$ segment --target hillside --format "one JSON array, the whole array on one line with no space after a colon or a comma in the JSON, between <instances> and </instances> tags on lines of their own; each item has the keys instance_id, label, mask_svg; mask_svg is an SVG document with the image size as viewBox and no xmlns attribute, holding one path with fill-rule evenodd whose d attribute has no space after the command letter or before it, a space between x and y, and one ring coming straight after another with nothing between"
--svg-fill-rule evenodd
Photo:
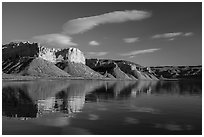
<instances>
[{"instance_id":1,"label":"hillside","mask_svg":"<svg viewBox=\"0 0 204 137\"><path fill-rule=\"evenodd\" d=\"M80 50L76 48L54 49L47 48L37 43L24 42L20 42L16 43L12 42L11 43L3 45L2 52L2 63L3 77L4 79L8 79L14 77L19 77L16 79L21 79L23 78L18 76L45 77L64 77L77 78L75 77L94 79L98 78L100 79L105 77L96 72L87 66L85 64L85 59L84 55Z\"/></svg>"},{"instance_id":2,"label":"hillside","mask_svg":"<svg viewBox=\"0 0 204 137\"><path fill-rule=\"evenodd\" d=\"M60 69L51 62L44 60L40 58L18 58L10 60L8 59L4 61L3 62L2 68L4 73L9 74L16 74L24 76L28 76L43 77L66 77L70 76L69 74Z\"/></svg>"},{"instance_id":3,"label":"hillside","mask_svg":"<svg viewBox=\"0 0 204 137\"><path fill-rule=\"evenodd\" d=\"M165 66L149 67L145 67L135 63L128 61L123 60L95 59L86 59L86 65L93 69L94 70L102 74L103 74L107 73L112 75L116 78L120 78L114 74L117 67L124 73L127 75L122 78L123 79L128 79L149 80L169 80L188 79L192 79L201 80L202 78L202 67L201 65L197 66Z\"/></svg>"},{"instance_id":4,"label":"hillside","mask_svg":"<svg viewBox=\"0 0 204 137\"><path fill-rule=\"evenodd\" d=\"M153 72L150 71L149 68L141 66L142 65L136 64L132 62L121 60L117 60L99 59L86 59L86 65L93 69L94 70L102 74L108 73L115 77L117 79L135 80L158 80L158 79Z\"/></svg>"},{"instance_id":5,"label":"hillside","mask_svg":"<svg viewBox=\"0 0 204 137\"><path fill-rule=\"evenodd\" d=\"M55 65L58 67L62 70L63 70L71 75L71 76L76 77L91 78L98 79L96 78L100 79L105 78L105 77L98 73L93 70L87 66L81 63L75 63L68 61L61 61L63 62L59 62Z\"/></svg>"}]
</instances>

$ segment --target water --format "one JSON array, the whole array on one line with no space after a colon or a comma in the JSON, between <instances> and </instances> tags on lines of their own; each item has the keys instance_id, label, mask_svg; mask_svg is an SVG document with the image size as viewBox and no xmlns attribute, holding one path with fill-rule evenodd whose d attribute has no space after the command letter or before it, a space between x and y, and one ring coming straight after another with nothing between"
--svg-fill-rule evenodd
<instances>
[{"instance_id":1,"label":"water","mask_svg":"<svg viewBox=\"0 0 204 137\"><path fill-rule=\"evenodd\" d=\"M194 81L172 81L168 82L156 81L139 81L135 82L127 81L107 81L85 80L53 81L45 81L18 82L3 82L2 99L2 130L3 134L72 134L95 134L99 135L103 134L107 135L116 134L114 135L139 134L201 134L202 126L202 83Z\"/></svg>"}]
</instances>

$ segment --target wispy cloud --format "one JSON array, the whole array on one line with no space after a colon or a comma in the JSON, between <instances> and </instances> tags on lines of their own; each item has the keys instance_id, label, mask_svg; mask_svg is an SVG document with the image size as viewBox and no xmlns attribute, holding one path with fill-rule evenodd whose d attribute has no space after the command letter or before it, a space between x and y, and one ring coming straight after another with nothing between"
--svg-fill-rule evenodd
<instances>
[{"instance_id":1,"label":"wispy cloud","mask_svg":"<svg viewBox=\"0 0 204 137\"><path fill-rule=\"evenodd\" d=\"M193 36L195 34L192 32L188 32L183 35L188 37L189 36Z\"/></svg>"},{"instance_id":2,"label":"wispy cloud","mask_svg":"<svg viewBox=\"0 0 204 137\"><path fill-rule=\"evenodd\" d=\"M170 33L166 33L153 35L152 37L153 39L157 39L162 38L170 40L170 41L175 40L175 38L179 37L180 36L184 36L185 37L194 35L193 34L193 32L189 32L185 33L181 32L172 32Z\"/></svg>"},{"instance_id":3,"label":"wispy cloud","mask_svg":"<svg viewBox=\"0 0 204 137\"><path fill-rule=\"evenodd\" d=\"M85 53L91 56L103 56L108 54L108 52L87 52Z\"/></svg>"},{"instance_id":4,"label":"wispy cloud","mask_svg":"<svg viewBox=\"0 0 204 137\"><path fill-rule=\"evenodd\" d=\"M33 37L32 39L36 41L47 45L56 47L57 46L59 48L63 48L69 46L76 46L77 44L73 42L72 43L72 38L69 36L71 35L85 32L98 26L102 24L111 23L122 23L128 21L138 21L146 18L151 17L151 13L146 11L136 10L127 10L125 11L116 11L95 16L85 17L74 19L67 22L63 25L63 31L59 33L49 34L42 35ZM91 42L90 45L99 45L99 43L95 42Z\"/></svg>"},{"instance_id":5,"label":"wispy cloud","mask_svg":"<svg viewBox=\"0 0 204 137\"><path fill-rule=\"evenodd\" d=\"M99 46L101 44L99 42L95 41L91 41L90 40L89 45L94 46Z\"/></svg>"},{"instance_id":6,"label":"wispy cloud","mask_svg":"<svg viewBox=\"0 0 204 137\"><path fill-rule=\"evenodd\" d=\"M151 37L155 39L158 38L171 38L179 36L183 34L182 32L173 32L171 33L157 34Z\"/></svg>"},{"instance_id":7,"label":"wispy cloud","mask_svg":"<svg viewBox=\"0 0 204 137\"><path fill-rule=\"evenodd\" d=\"M139 37L136 37L132 38L125 38L123 39L125 43L134 43L139 41L140 40Z\"/></svg>"},{"instance_id":8,"label":"wispy cloud","mask_svg":"<svg viewBox=\"0 0 204 137\"><path fill-rule=\"evenodd\" d=\"M72 43L72 38L66 35L56 33L54 34L49 34L37 36L33 37L34 40L38 42L43 43L51 47L63 48L71 46L77 46L77 44L73 42Z\"/></svg>"},{"instance_id":9,"label":"wispy cloud","mask_svg":"<svg viewBox=\"0 0 204 137\"><path fill-rule=\"evenodd\" d=\"M151 17L151 13L147 11L135 10L127 10L123 11L116 11L108 13L107 13L100 15L87 17L79 18L71 20L64 24L63 28L63 32L70 35L75 34L82 33L94 28L102 24L113 23L122 23L128 21L136 21L141 20L146 18Z\"/></svg>"},{"instance_id":10,"label":"wispy cloud","mask_svg":"<svg viewBox=\"0 0 204 137\"><path fill-rule=\"evenodd\" d=\"M131 58L139 54L151 53L157 51L161 49L158 48L154 48L156 49L149 49L141 50L137 50L126 53L119 54L122 56L129 56Z\"/></svg>"}]
</instances>

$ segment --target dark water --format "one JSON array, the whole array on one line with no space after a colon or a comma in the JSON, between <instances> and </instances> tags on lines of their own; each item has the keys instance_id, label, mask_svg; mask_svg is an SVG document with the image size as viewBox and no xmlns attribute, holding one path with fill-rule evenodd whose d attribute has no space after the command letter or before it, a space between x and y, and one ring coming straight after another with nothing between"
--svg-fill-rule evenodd
<instances>
[{"instance_id":1,"label":"dark water","mask_svg":"<svg viewBox=\"0 0 204 137\"><path fill-rule=\"evenodd\" d=\"M3 134L87 134L95 134L99 135L103 134L108 135L113 134L117 135L136 134L201 134L202 126L202 83L193 81L178 81L164 82L151 81L153 82L141 81L134 82L126 81L101 81L72 80L68 81L47 81L15 82L3 82L2 99L2 116L2 128Z\"/></svg>"}]
</instances>

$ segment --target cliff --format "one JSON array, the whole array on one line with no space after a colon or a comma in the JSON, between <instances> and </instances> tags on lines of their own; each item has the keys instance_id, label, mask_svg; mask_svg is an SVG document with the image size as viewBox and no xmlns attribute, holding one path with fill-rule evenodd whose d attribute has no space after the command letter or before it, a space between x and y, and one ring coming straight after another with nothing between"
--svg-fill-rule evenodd
<instances>
[{"instance_id":1,"label":"cliff","mask_svg":"<svg viewBox=\"0 0 204 137\"><path fill-rule=\"evenodd\" d=\"M11 43L3 45L2 52L2 54L3 60L17 58L41 58L48 61L55 63L60 61L63 60L67 60L71 62L85 64L85 59L84 55L79 49L75 48L58 49L56 49L52 48L52 49L44 47L45 46L41 46L37 43L23 42L16 43L12 42Z\"/></svg>"},{"instance_id":2,"label":"cliff","mask_svg":"<svg viewBox=\"0 0 204 137\"><path fill-rule=\"evenodd\" d=\"M98 75L98 77L102 78L103 76L94 71L87 66L85 64L85 59L84 55L80 50L76 48L56 49L52 48L52 49L41 46L37 43L24 42L20 42L16 43L12 42L11 43L3 45L2 52L2 69L4 73L9 74L14 74L26 76L47 77L66 77L70 76L75 77L87 77L88 74L93 74L88 76L90 77L88 78L92 78L92 76ZM65 71L64 70L60 68L59 63L60 64L64 63L69 64L69 69ZM82 72L78 72L79 69Z\"/></svg>"},{"instance_id":3,"label":"cliff","mask_svg":"<svg viewBox=\"0 0 204 137\"><path fill-rule=\"evenodd\" d=\"M135 80L158 80L158 79L153 72L151 72L149 68L141 66L141 65L132 62L121 60L117 60L99 59L86 59L86 65L93 69L94 70L102 74L106 74L106 73L110 74L116 78L118 79Z\"/></svg>"},{"instance_id":4,"label":"cliff","mask_svg":"<svg viewBox=\"0 0 204 137\"><path fill-rule=\"evenodd\" d=\"M20 76L25 76L30 79L31 78L27 76L38 77L77 77L89 79L99 79L122 80L153 80L186 79L202 79L202 66L172 66L150 67L145 67L135 63L128 61L122 60L100 59L85 59L83 52L78 49L73 47L62 49L57 49L44 47L37 43L23 42L12 42L2 46L2 68L5 79L8 79L15 76L21 79L23 78Z\"/></svg>"}]
</instances>

